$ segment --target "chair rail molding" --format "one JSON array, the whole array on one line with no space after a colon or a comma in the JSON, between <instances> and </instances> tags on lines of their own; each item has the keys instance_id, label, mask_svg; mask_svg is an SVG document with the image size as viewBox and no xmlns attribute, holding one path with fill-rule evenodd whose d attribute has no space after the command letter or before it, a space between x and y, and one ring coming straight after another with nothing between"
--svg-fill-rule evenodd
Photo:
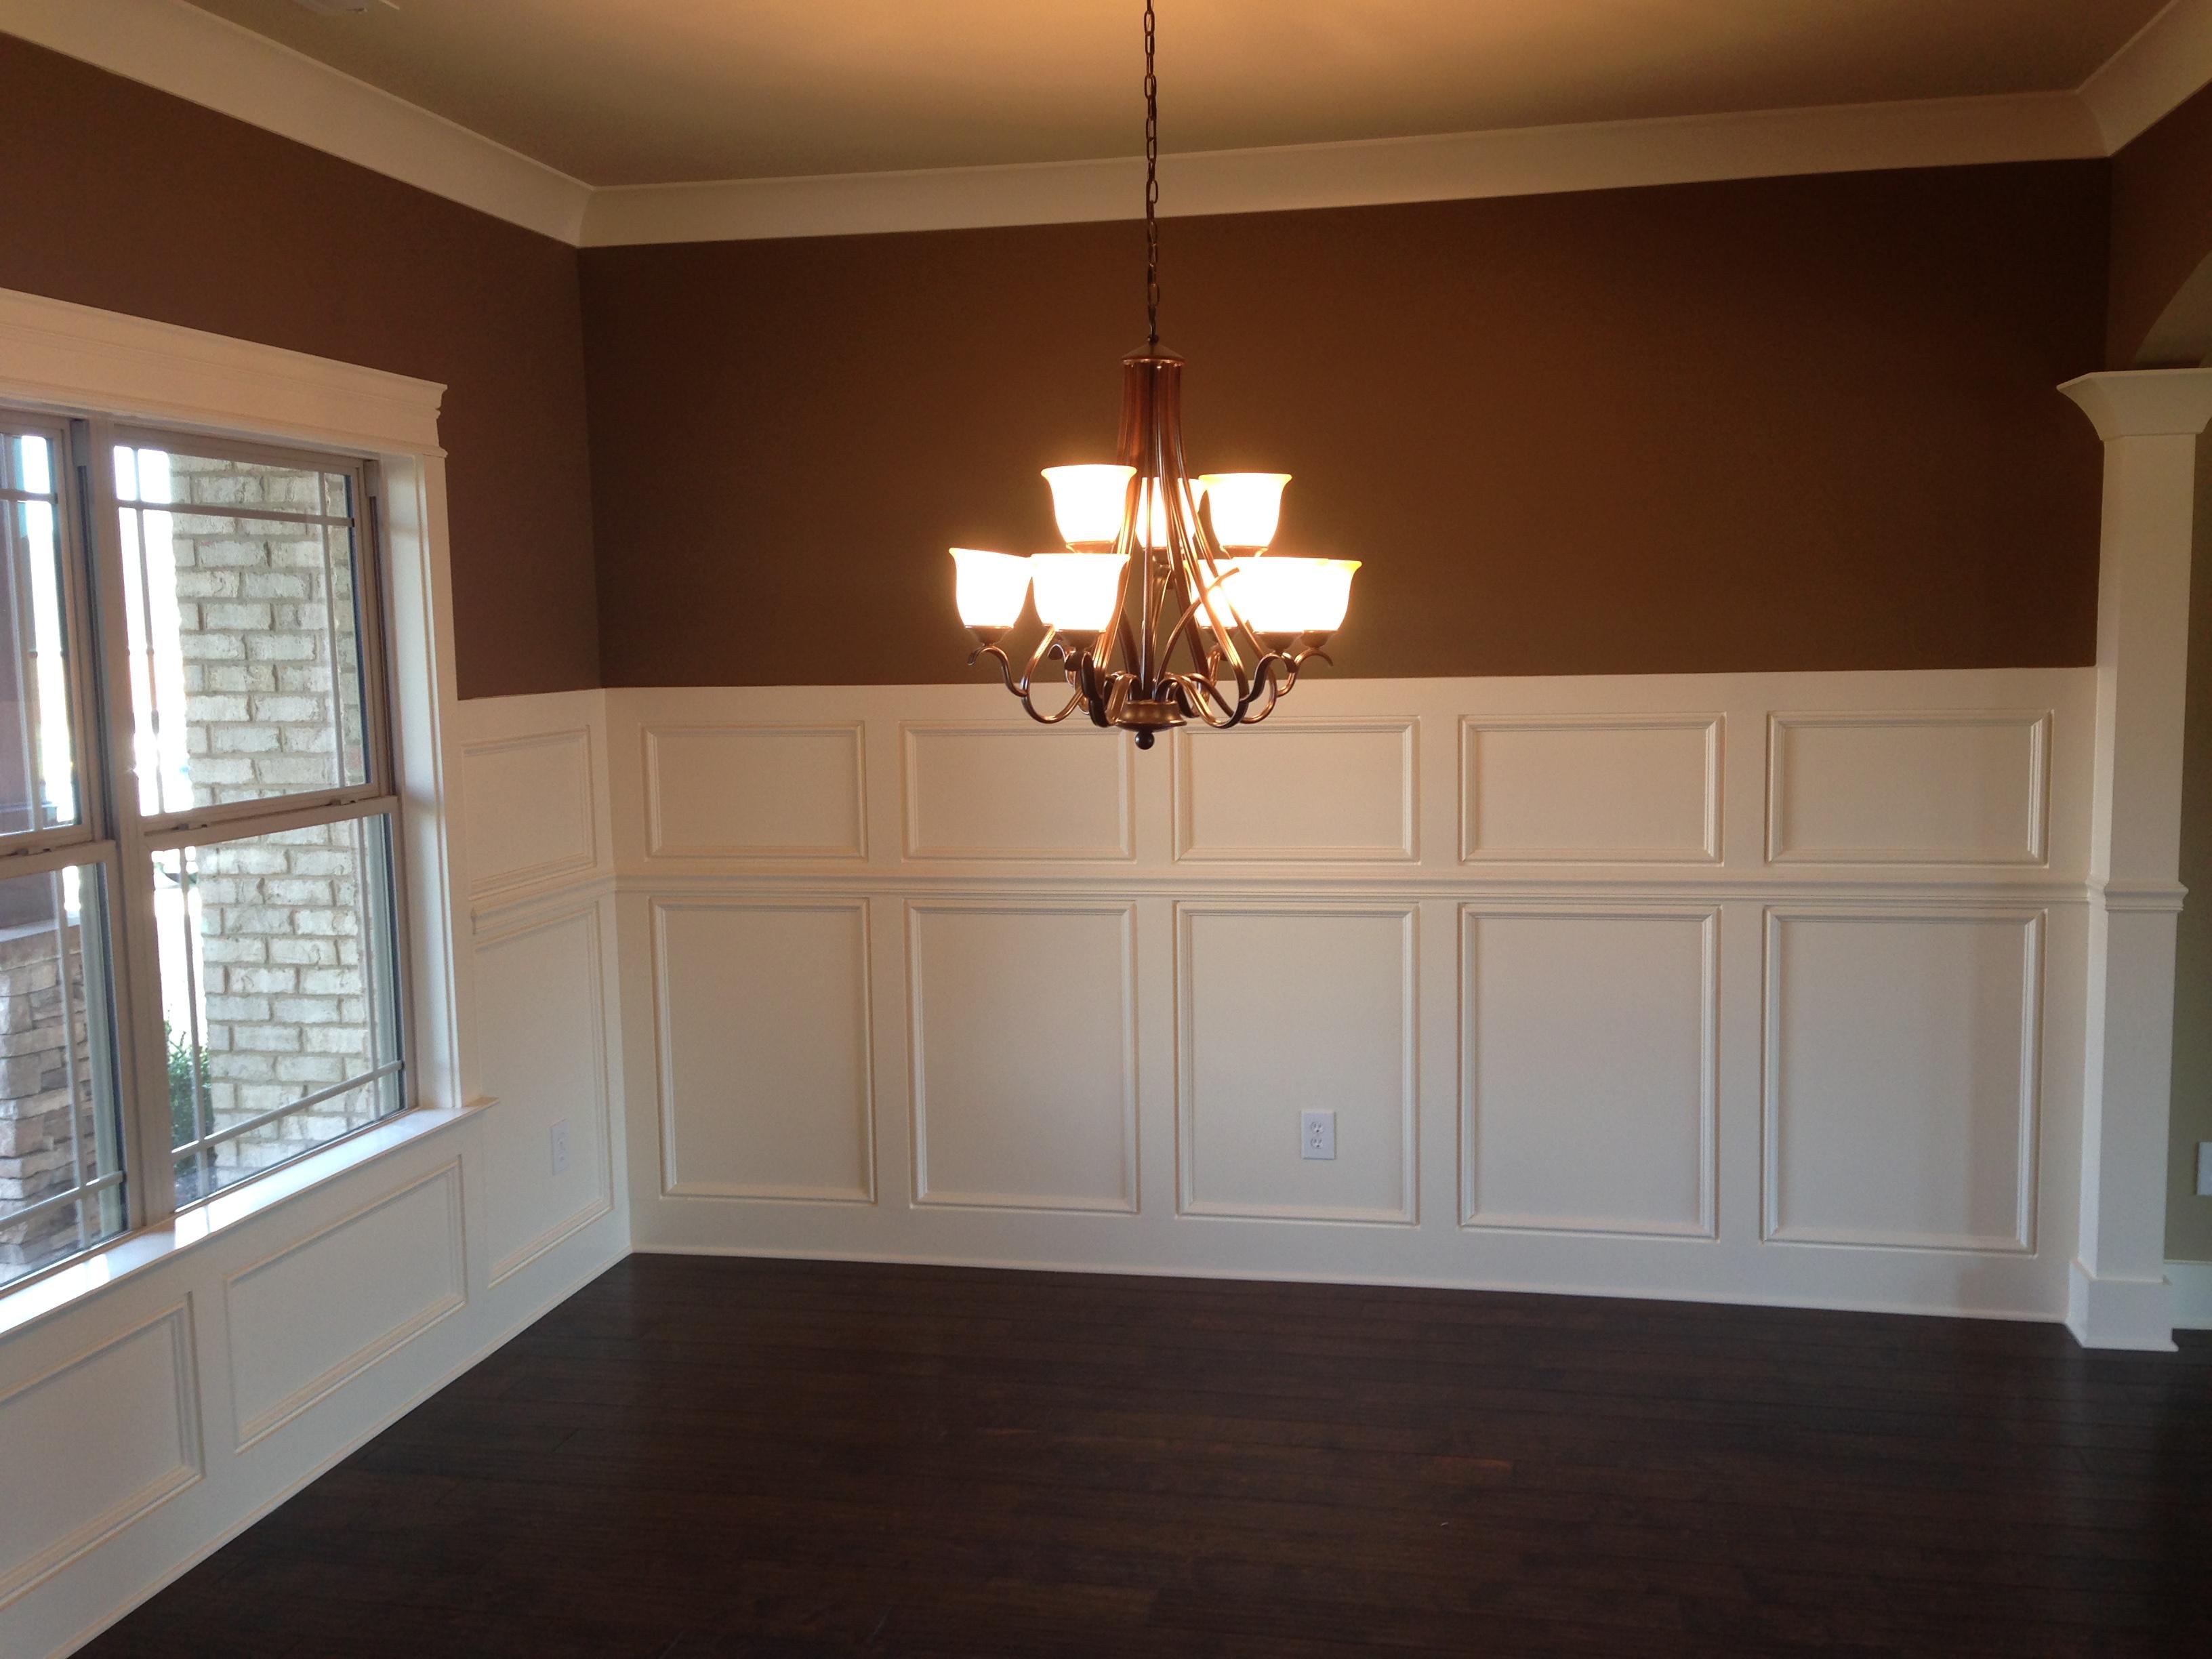
<instances>
[{"instance_id":1,"label":"chair rail molding","mask_svg":"<svg viewBox=\"0 0 2212 1659\"><path fill-rule=\"evenodd\" d=\"M2094 764L2090 810L2088 946L2078 1249L2070 1273L2068 1324L2085 1346L2171 1348L2173 1305L2163 1261L2176 929L2173 909L2142 904L2141 894L2178 888L2187 632L2197 438L2212 418L2212 368L2106 372L2079 378L2060 387L2088 414L2105 445Z\"/></svg>"}]
</instances>

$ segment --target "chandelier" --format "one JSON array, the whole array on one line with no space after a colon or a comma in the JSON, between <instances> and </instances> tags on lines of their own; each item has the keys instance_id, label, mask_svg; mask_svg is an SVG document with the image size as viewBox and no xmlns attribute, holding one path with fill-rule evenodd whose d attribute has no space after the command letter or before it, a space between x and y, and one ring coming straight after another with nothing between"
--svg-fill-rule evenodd
<instances>
[{"instance_id":1,"label":"chandelier","mask_svg":"<svg viewBox=\"0 0 2212 1659\"><path fill-rule=\"evenodd\" d=\"M1139 750L1152 748L1158 732L1195 720L1218 729L1258 722L1275 708L1341 623L1357 561L1271 554L1288 473L1188 474L1181 428L1182 357L1158 344L1158 117L1154 13L1149 0L1144 12L1147 343L1125 356L1117 463L1043 468L1065 550L1026 556L954 548L957 609L980 644L968 660L994 659L1003 681L1035 720L1055 725L1081 709L1097 726L1132 730ZM1004 642L1031 595L1044 633L1018 672ZM1032 694L1055 666L1071 694L1055 712L1040 710Z\"/></svg>"}]
</instances>

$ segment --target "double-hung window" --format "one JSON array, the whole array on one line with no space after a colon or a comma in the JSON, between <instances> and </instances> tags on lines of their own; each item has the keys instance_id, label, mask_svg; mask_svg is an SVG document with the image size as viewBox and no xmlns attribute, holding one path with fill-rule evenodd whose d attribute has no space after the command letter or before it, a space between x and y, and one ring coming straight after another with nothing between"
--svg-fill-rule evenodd
<instances>
[{"instance_id":1,"label":"double-hung window","mask_svg":"<svg viewBox=\"0 0 2212 1659\"><path fill-rule=\"evenodd\" d=\"M23 1278L376 1121L406 1104L392 732L385 687L371 468L356 459L0 410L0 1285Z\"/></svg>"}]
</instances>

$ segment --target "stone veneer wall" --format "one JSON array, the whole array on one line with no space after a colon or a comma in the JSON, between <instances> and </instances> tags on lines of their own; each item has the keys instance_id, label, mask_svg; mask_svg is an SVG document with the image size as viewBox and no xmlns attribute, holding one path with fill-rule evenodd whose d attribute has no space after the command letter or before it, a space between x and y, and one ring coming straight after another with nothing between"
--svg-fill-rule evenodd
<instances>
[{"instance_id":1,"label":"stone veneer wall","mask_svg":"<svg viewBox=\"0 0 2212 1659\"><path fill-rule=\"evenodd\" d=\"M92 1155L99 1138L88 1029L82 1002L82 958L77 928L48 922L0 931L0 1207L37 1202L73 1185L80 1146L92 1175L102 1172ZM0 1223L0 1280L16 1276L77 1249L77 1218L73 1206L59 1206L28 1220ZM67 952L70 988L65 1012L61 966L63 951ZM71 1060L75 1062L76 1137L71 1134Z\"/></svg>"}]
</instances>

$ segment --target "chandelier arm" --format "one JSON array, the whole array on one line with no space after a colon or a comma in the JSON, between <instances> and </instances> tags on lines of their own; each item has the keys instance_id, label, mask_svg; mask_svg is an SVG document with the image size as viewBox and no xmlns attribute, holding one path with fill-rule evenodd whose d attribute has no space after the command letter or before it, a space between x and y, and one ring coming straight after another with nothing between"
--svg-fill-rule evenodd
<instances>
[{"instance_id":1,"label":"chandelier arm","mask_svg":"<svg viewBox=\"0 0 2212 1659\"><path fill-rule=\"evenodd\" d=\"M1266 718L1296 684L1297 663L1293 656L1269 650L1256 665L1249 694L1241 696L1237 707L1237 724L1255 724ZM1260 707L1257 713L1249 712L1255 703ZM1260 701L1264 691L1265 702ZM1284 678L1277 678L1280 670Z\"/></svg>"},{"instance_id":2,"label":"chandelier arm","mask_svg":"<svg viewBox=\"0 0 2212 1659\"><path fill-rule=\"evenodd\" d=\"M1068 702L1056 713L1048 715L1042 713L1037 709L1028 693L1020 694L1020 702L1025 711L1032 720L1041 724L1050 725L1060 723L1069 718L1078 708L1084 706L1084 699L1079 690L1071 692Z\"/></svg>"},{"instance_id":3,"label":"chandelier arm","mask_svg":"<svg viewBox=\"0 0 2212 1659\"><path fill-rule=\"evenodd\" d=\"M1115 548L1123 559L1118 575L1111 638L1117 641L1125 661L1141 667L1140 634L1131 623L1128 607L1133 574L1147 556L1141 537L1135 531L1141 512L1142 477L1133 474L1126 487L1121 524ZM1139 589L1141 604L1143 589Z\"/></svg>"},{"instance_id":4,"label":"chandelier arm","mask_svg":"<svg viewBox=\"0 0 2212 1659\"><path fill-rule=\"evenodd\" d=\"M1197 674L1178 673L1170 678L1182 693L1181 701L1188 710L1208 726L1216 729L1226 729L1238 722L1234 708L1211 682Z\"/></svg>"},{"instance_id":5,"label":"chandelier arm","mask_svg":"<svg viewBox=\"0 0 2212 1659\"><path fill-rule=\"evenodd\" d=\"M1212 561L1201 554L1193 557L1196 582L1187 573L1186 582L1194 585L1196 597L1193 598L1171 631L1163 652L1164 661L1172 652L1176 641L1187 629L1190 629L1194 658L1202 658L1199 630L1190 626L1201 611L1206 614L1208 629L1220 643L1219 653L1235 663L1239 658L1234 641L1220 622L1212 602L1227 575L1217 574L1206 580Z\"/></svg>"},{"instance_id":6,"label":"chandelier arm","mask_svg":"<svg viewBox=\"0 0 2212 1659\"><path fill-rule=\"evenodd\" d=\"M980 659L988 657L996 663L1006 689L1018 698L1030 718L1042 724L1055 724L1067 718L1083 700L1079 690L1071 696L1069 703L1056 714L1048 716L1037 710L1032 697L1031 678L1035 671L1045 659L1054 641L1051 629L1048 629L1047 635L1018 681L1008 653L996 643L983 645L968 659L970 667Z\"/></svg>"},{"instance_id":7,"label":"chandelier arm","mask_svg":"<svg viewBox=\"0 0 2212 1659\"><path fill-rule=\"evenodd\" d=\"M1225 654L1237 672L1241 693L1244 684L1242 654L1215 608L1215 594L1225 578L1219 571L1202 522L1196 514L1180 447L1180 427L1176 430L1176 453L1172 458L1176 488L1170 499L1168 522L1170 562L1188 605L1168 635L1161 652L1161 665L1164 671L1180 637L1188 629L1191 635L1188 648L1193 662L1212 679L1219 671L1214 657ZM1209 643L1200 644L1200 629L1194 625L1201 611Z\"/></svg>"}]
</instances>

